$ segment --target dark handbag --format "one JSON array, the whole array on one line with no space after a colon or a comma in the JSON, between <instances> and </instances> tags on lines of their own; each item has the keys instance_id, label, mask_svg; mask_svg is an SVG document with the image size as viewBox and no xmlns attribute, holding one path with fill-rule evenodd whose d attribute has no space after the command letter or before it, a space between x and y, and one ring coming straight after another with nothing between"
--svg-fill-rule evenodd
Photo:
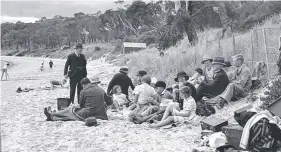
<instances>
[{"instance_id":1,"label":"dark handbag","mask_svg":"<svg viewBox=\"0 0 281 152\"><path fill-rule=\"evenodd\" d=\"M215 114L216 111L215 110L211 105L205 103L205 101L201 100L197 102L196 110L196 114L200 116L209 116L213 114Z\"/></svg>"}]
</instances>

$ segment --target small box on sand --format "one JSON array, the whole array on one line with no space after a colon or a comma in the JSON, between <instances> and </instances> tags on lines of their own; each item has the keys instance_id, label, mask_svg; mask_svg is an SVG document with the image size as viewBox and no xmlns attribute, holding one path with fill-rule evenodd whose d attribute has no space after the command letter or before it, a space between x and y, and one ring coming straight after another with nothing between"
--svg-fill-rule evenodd
<instances>
[{"instance_id":1,"label":"small box on sand","mask_svg":"<svg viewBox=\"0 0 281 152\"><path fill-rule=\"evenodd\" d=\"M239 149L239 146L241 138L243 132L243 128L238 124L230 124L230 125L222 127L222 132L226 135L228 143L228 144L232 145L237 149Z\"/></svg>"},{"instance_id":2,"label":"small box on sand","mask_svg":"<svg viewBox=\"0 0 281 152\"><path fill-rule=\"evenodd\" d=\"M221 119L217 118L208 118L206 119L201 121L201 129L204 130L211 130L215 132L217 132L221 131L223 126L227 126L228 125L228 121L226 120Z\"/></svg>"},{"instance_id":3,"label":"small box on sand","mask_svg":"<svg viewBox=\"0 0 281 152\"><path fill-rule=\"evenodd\" d=\"M238 116L243 112L247 110L252 108L254 106L250 105L247 105L249 106L246 106L237 110L234 111L234 116Z\"/></svg>"}]
</instances>

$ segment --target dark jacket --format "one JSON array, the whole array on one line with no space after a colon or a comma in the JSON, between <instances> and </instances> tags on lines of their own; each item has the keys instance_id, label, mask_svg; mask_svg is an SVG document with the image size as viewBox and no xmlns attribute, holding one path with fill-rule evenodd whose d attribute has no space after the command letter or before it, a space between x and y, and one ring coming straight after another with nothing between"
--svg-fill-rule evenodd
<instances>
[{"instance_id":1,"label":"dark jacket","mask_svg":"<svg viewBox=\"0 0 281 152\"><path fill-rule=\"evenodd\" d=\"M87 76L87 71L86 66L87 62L84 55L82 54L80 54L80 57L76 57L78 56L74 53L73 53L69 55L68 54L67 60L65 64L64 73L64 75L68 75L69 78L71 78L75 76L77 76L77 74L83 78Z\"/></svg>"},{"instance_id":2,"label":"dark jacket","mask_svg":"<svg viewBox=\"0 0 281 152\"><path fill-rule=\"evenodd\" d=\"M78 112L77 110L77 114L85 119L92 116L97 118L99 119L108 120L107 114L106 111L107 111L106 106L112 104L112 100L108 98L104 90L98 86L94 84L91 84L89 85L81 91L80 95L79 104L81 109Z\"/></svg>"},{"instance_id":3,"label":"dark jacket","mask_svg":"<svg viewBox=\"0 0 281 152\"><path fill-rule=\"evenodd\" d=\"M226 73L223 69L220 70L214 73L213 80L209 82L205 82L205 81L202 82L200 87L203 87L203 92L212 96L216 96L224 92L224 91L229 83L229 81L228 77Z\"/></svg>"},{"instance_id":4,"label":"dark jacket","mask_svg":"<svg viewBox=\"0 0 281 152\"><path fill-rule=\"evenodd\" d=\"M111 92L113 87L116 85L120 85L122 90L122 93L126 95L128 95L128 91L129 85L132 89L133 91L135 87L134 86L131 79L127 76L127 74L121 72L114 75L114 76L108 85L107 93L110 93Z\"/></svg>"}]
</instances>

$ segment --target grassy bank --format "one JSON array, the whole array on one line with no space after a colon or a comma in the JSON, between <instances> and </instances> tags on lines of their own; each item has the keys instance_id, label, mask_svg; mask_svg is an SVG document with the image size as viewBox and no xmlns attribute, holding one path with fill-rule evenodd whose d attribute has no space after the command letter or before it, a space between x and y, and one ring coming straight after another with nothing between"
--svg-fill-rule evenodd
<instances>
[{"instance_id":1,"label":"grassy bank","mask_svg":"<svg viewBox=\"0 0 281 152\"><path fill-rule=\"evenodd\" d=\"M242 34L236 33L231 34L234 35L238 35L234 37L235 49L233 46L233 37L231 36L228 38L223 39L218 43L221 35L220 30L222 29L209 29L198 33L199 40L197 45L192 47L190 46L187 38L183 39L177 46L171 47L165 51L165 57L160 59L159 55L159 51L155 47L146 49L138 52L135 52L125 55L124 58L128 58L131 60L128 64L130 71L129 76L134 77L138 70L146 70L150 76L155 76L158 80L163 80L170 85L174 83L174 79L178 71L185 71L190 76L194 73L194 69L198 67L202 67L201 62L203 55L207 54L212 57L218 56L222 56L226 58L226 60L231 60L231 56L235 54L242 53L245 57L246 63L252 70L252 63L259 61L266 61L265 54L262 54L264 50L263 41L263 36L261 31L256 31L255 36L255 41L251 39L251 31ZM275 28L276 31L267 31L267 42L270 47L278 48L278 39L281 33L281 15L277 15L268 19L262 24L256 26L255 28ZM278 55L274 54L269 56L270 68L270 73L276 73L276 63ZM253 42L253 46L251 45L251 41ZM277 52L270 52L273 53L279 53ZM208 41L206 46L206 40ZM122 62L120 65L124 64ZM255 53L253 56L253 52Z\"/></svg>"}]
</instances>

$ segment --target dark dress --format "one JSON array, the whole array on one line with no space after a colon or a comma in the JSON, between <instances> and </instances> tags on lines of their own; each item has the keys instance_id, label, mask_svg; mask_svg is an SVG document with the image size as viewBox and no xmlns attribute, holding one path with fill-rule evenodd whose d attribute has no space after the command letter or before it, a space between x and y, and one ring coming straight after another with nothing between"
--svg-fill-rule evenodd
<instances>
[{"instance_id":1,"label":"dark dress","mask_svg":"<svg viewBox=\"0 0 281 152\"><path fill-rule=\"evenodd\" d=\"M128 96L128 89L130 85L133 91L135 87L134 86L131 79L129 78L127 74L121 72L116 74L115 74L111 81L109 82L107 92L109 94L111 93L112 89L115 85L117 85L121 86L122 93Z\"/></svg>"},{"instance_id":2,"label":"dark dress","mask_svg":"<svg viewBox=\"0 0 281 152\"><path fill-rule=\"evenodd\" d=\"M223 69L220 70L214 73L214 75L213 80L209 82L203 81L200 85L198 89L197 96L197 101L201 100L203 97L204 96L211 98L212 98L219 95L224 92L224 91L229 83L229 81L228 77L226 73Z\"/></svg>"}]
</instances>

